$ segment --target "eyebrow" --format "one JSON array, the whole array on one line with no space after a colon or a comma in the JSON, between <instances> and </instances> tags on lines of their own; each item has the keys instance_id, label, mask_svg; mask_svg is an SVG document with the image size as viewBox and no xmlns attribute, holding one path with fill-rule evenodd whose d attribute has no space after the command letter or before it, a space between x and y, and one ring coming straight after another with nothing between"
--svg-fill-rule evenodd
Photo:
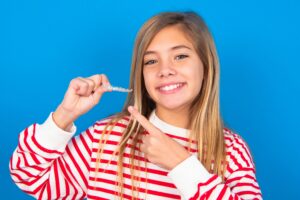
<instances>
[{"instance_id":1,"label":"eyebrow","mask_svg":"<svg viewBox=\"0 0 300 200\"><path fill-rule=\"evenodd\" d=\"M191 48L185 45L177 45L179 46L175 46L169 49L171 50L175 50L179 49L184 48L191 50ZM155 51L147 51L143 54L145 55L143 56L151 54L155 54L157 52Z\"/></svg>"}]
</instances>

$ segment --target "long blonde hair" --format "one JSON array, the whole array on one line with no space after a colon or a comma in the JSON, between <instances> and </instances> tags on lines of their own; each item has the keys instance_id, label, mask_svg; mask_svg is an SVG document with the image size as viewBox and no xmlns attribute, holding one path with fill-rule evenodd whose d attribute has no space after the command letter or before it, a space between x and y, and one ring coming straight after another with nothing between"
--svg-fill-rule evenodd
<instances>
[{"instance_id":1,"label":"long blonde hair","mask_svg":"<svg viewBox=\"0 0 300 200\"><path fill-rule=\"evenodd\" d=\"M194 100L190 110L190 125L191 133L190 138L197 141L198 154L198 158L209 172L219 175L223 178L225 167L225 145L222 120L220 115L219 100L219 63L214 41L205 23L201 17L193 12L164 12L153 17L144 24L137 35L133 52L130 79L130 86L133 90L133 93L129 93L122 111L114 117L106 127L102 134L108 135L113 126L122 118L129 115L127 108L130 105L134 105L142 115L148 117L155 107L155 102L150 98L144 85L143 70L143 60L144 54L148 46L154 37L159 31L168 26L178 25L186 36L191 40L204 66L204 76L200 93ZM144 129L134 120L130 120L129 124L122 134L122 138L119 144L118 152L115 152L118 157L118 177L117 184L119 188L120 195L123 194L123 163L125 147L130 142L133 146L130 153L130 162L131 166L136 165L140 166L139 161L135 161L134 155L139 153L134 147L137 147L139 134ZM136 175L138 170L131 168L132 192L132 196L136 196L137 186L138 181ZM98 170L104 143L106 142L100 141L100 146L98 152L96 171Z\"/></svg>"}]
</instances>

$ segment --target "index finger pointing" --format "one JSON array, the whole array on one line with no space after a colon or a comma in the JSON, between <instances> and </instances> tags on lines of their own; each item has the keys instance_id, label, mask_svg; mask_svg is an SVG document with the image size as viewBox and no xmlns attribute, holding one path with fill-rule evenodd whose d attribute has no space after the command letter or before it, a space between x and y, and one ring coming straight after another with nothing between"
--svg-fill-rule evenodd
<instances>
[{"instance_id":1,"label":"index finger pointing","mask_svg":"<svg viewBox=\"0 0 300 200\"><path fill-rule=\"evenodd\" d=\"M152 133L156 133L160 130L158 129L154 126L154 125L149 122L147 118L146 118L137 111L133 106L130 106L129 105L128 110L135 119L151 134Z\"/></svg>"}]
</instances>

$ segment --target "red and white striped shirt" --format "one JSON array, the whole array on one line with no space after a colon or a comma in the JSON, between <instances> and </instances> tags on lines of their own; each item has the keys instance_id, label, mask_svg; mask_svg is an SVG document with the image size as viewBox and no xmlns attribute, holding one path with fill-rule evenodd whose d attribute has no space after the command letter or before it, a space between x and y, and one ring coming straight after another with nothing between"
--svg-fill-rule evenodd
<instances>
[{"instance_id":1,"label":"red and white striped shirt","mask_svg":"<svg viewBox=\"0 0 300 200\"><path fill-rule=\"evenodd\" d=\"M52 113L42 125L34 124L22 131L19 137L19 143L10 160L10 169L12 178L23 191L39 199L119 199L118 189L116 188L118 159L112 155L120 141L122 132L128 123L128 119L124 118L116 125L108 136L102 155L98 173L95 175L97 153L102 132L108 119L96 122L92 127L73 138L77 127L73 126L70 132L63 131L52 121ZM255 176L255 167L246 143L237 135L226 129L224 130L228 165L226 170L224 183L218 175L210 174L196 157L197 149L194 141L191 148L192 155L170 171L161 168L149 162L143 157L135 155L135 159L140 161L141 166L137 174L140 181L138 188L138 199L258 199L262 199L261 192ZM166 123L158 118L154 111L148 120L155 126L182 145L187 148L189 141L189 131ZM131 146L125 148L123 167L124 186L123 199L132 199L132 192L129 156Z\"/></svg>"}]
</instances>

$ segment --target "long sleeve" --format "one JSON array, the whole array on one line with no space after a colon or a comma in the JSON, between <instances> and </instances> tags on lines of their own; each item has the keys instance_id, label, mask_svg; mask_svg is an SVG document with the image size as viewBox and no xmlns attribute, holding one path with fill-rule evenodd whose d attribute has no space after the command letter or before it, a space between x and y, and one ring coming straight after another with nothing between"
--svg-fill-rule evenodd
<instances>
[{"instance_id":1,"label":"long sleeve","mask_svg":"<svg viewBox=\"0 0 300 200\"><path fill-rule=\"evenodd\" d=\"M91 127L78 136L73 137L76 131L76 127L73 125L71 132L67 132L60 129L56 126L52 119L52 113L42 125L34 124L23 130L19 136L19 143L11 158L9 165L12 179L18 186L22 190L38 199L82 199L86 196L86 192L88 184L88 176L91 153L93 127Z\"/></svg>"},{"instance_id":2,"label":"long sleeve","mask_svg":"<svg viewBox=\"0 0 300 200\"><path fill-rule=\"evenodd\" d=\"M228 162L224 181L217 175L209 173L198 159L196 156L191 156L185 160L169 172L168 176L172 179L177 188L186 199L194 200L198 199L239 200L245 199L252 200L256 199L259 200L263 198L255 175L255 168L249 151L244 141L237 135L226 136L227 161Z\"/></svg>"}]
</instances>

